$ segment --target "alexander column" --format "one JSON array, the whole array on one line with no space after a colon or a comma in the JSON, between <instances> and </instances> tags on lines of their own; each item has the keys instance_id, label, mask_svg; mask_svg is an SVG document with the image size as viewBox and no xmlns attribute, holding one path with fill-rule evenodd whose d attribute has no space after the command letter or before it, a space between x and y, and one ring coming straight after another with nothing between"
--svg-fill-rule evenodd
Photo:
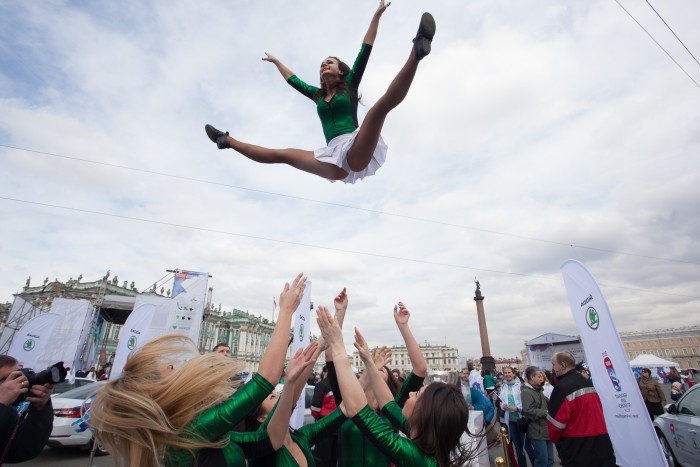
<instances>
[{"instance_id":1,"label":"alexander column","mask_svg":"<svg viewBox=\"0 0 700 467\"><path fill-rule=\"evenodd\" d=\"M483 303L484 298L481 293L479 280L475 280L476 286L474 301L476 302L477 314L479 327L482 352L482 357L480 358L481 368L486 369L495 370L495 359L491 356L484 310Z\"/></svg>"}]
</instances>

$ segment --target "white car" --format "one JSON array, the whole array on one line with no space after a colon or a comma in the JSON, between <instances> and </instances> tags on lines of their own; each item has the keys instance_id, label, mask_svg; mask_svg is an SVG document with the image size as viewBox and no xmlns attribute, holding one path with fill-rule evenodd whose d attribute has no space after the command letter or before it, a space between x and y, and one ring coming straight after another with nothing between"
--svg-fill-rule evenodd
<instances>
[{"instance_id":1,"label":"white car","mask_svg":"<svg viewBox=\"0 0 700 467\"><path fill-rule=\"evenodd\" d=\"M96 380L92 379L79 377L76 377L69 380L69 379L55 385L52 394L52 398L59 394L61 394L69 390L87 385L90 385L96 383Z\"/></svg>"},{"instance_id":2,"label":"white car","mask_svg":"<svg viewBox=\"0 0 700 467\"><path fill-rule=\"evenodd\" d=\"M67 391L52 398L52 402L54 414L53 429L47 445L53 447L74 447L86 449L92 449L93 441L93 433L85 421L89 416L80 414L89 408L89 403L83 408L87 398L107 382L93 382ZM107 451L98 444L95 449L95 455L107 455Z\"/></svg>"},{"instance_id":3,"label":"white car","mask_svg":"<svg viewBox=\"0 0 700 467\"><path fill-rule=\"evenodd\" d=\"M669 466L700 466L700 385L694 385L674 404L666 405L666 413L655 418L653 423Z\"/></svg>"}]
</instances>

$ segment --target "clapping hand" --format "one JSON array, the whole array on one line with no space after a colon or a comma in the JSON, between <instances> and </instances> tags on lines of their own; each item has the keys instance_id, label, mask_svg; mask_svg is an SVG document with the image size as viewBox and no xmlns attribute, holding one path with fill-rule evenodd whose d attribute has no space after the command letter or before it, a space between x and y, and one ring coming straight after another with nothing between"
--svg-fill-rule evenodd
<instances>
[{"instance_id":1,"label":"clapping hand","mask_svg":"<svg viewBox=\"0 0 700 467\"><path fill-rule=\"evenodd\" d=\"M335 319L326 307L319 306L317 310L317 322L320 328L323 339L325 340L329 347L333 347L334 345L343 344L342 330Z\"/></svg>"}]
</instances>

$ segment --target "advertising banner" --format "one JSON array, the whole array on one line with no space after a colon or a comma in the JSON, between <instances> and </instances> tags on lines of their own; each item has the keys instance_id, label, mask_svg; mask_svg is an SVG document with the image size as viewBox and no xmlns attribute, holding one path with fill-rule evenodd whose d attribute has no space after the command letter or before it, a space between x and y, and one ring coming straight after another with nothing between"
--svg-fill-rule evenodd
<instances>
[{"instance_id":1,"label":"advertising banner","mask_svg":"<svg viewBox=\"0 0 700 467\"><path fill-rule=\"evenodd\" d=\"M173 286L172 299L160 306L167 308L168 320L166 324L166 334L183 334L189 336L198 346L199 335L206 298L209 273L186 271L176 273Z\"/></svg>"},{"instance_id":2,"label":"advertising banner","mask_svg":"<svg viewBox=\"0 0 700 467\"><path fill-rule=\"evenodd\" d=\"M40 314L40 310L19 296L16 296L7 318L6 325L0 338L0 354L8 354L10 346L13 341L15 333L32 318Z\"/></svg>"},{"instance_id":3,"label":"advertising banner","mask_svg":"<svg viewBox=\"0 0 700 467\"><path fill-rule=\"evenodd\" d=\"M606 302L598 285L588 270L579 262L569 259L560 268L563 276L572 313L587 357L587 361L594 385L602 403L606 424L615 452L617 464L623 466L655 465L666 466L666 462L636 381Z\"/></svg>"},{"instance_id":4,"label":"advertising banner","mask_svg":"<svg viewBox=\"0 0 700 467\"><path fill-rule=\"evenodd\" d=\"M17 359L19 364L25 368L35 369L35 371L40 371L45 368L36 368L37 361L43 353L53 333L53 331L61 319L60 315L52 313L47 313L34 317L23 326L20 330L16 332L8 354ZM66 364L70 367L70 362Z\"/></svg>"},{"instance_id":5,"label":"advertising banner","mask_svg":"<svg viewBox=\"0 0 700 467\"><path fill-rule=\"evenodd\" d=\"M298 349L307 347L310 343L310 315L311 293L312 283L307 280L304 294L298 307L295 313L295 319L293 335L292 352L293 356ZM303 424L305 405L305 395L303 391L300 397L296 404L290 419L290 426L295 429L300 428Z\"/></svg>"}]
</instances>

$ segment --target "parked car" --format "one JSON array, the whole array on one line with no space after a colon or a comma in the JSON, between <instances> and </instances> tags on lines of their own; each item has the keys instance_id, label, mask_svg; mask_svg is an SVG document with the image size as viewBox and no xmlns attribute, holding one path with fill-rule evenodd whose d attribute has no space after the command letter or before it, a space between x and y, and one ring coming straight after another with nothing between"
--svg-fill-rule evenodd
<instances>
[{"instance_id":1,"label":"parked car","mask_svg":"<svg viewBox=\"0 0 700 467\"><path fill-rule=\"evenodd\" d=\"M93 433L86 422L86 416L81 413L89 408L89 403L85 400L106 383L93 381L92 384L87 384L69 390L52 398L54 415L53 430L46 445L57 448L64 447L73 447L91 450L93 445ZM107 451L98 444L95 449L95 455L107 455Z\"/></svg>"},{"instance_id":2,"label":"parked car","mask_svg":"<svg viewBox=\"0 0 700 467\"><path fill-rule=\"evenodd\" d=\"M86 385L90 385L96 383L96 380L92 379L79 377L76 377L71 380L67 380L63 382L59 383L55 385L52 393L52 397L65 392L72 389L81 387Z\"/></svg>"},{"instance_id":3,"label":"parked car","mask_svg":"<svg viewBox=\"0 0 700 467\"><path fill-rule=\"evenodd\" d=\"M653 423L669 466L700 466L700 385L696 385L687 390L677 402L666 406L666 413L655 418Z\"/></svg>"}]
</instances>

